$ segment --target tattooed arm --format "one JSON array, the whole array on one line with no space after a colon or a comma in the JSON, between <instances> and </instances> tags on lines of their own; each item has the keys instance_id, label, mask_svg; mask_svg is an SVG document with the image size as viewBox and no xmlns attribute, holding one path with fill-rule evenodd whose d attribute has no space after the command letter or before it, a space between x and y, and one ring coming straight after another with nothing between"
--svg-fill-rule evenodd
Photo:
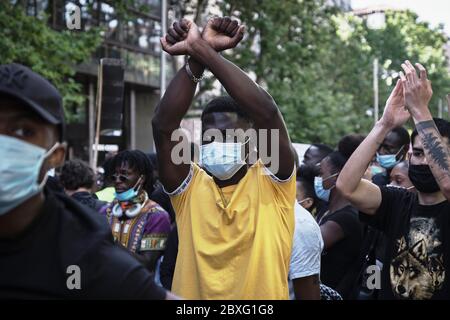
<instances>
[{"instance_id":1,"label":"tattooed arm","mask_svg":"<svg viewBox=\"0 0 450 320\"><path fill-rule=\"evenodd\" d=\"M405 72L400 74L404 90L406 105L415 123L418 134L421 140L425 155L431 170L443 193L447 200L450 200L450 151L448 143L440 134L434 122L428 107L432 94L431 82L427 79L427 73L424 67L418 63L416 65L420 72L419 78L414 67L408 60L401 66Z\"/></svg>"}]
</instances>

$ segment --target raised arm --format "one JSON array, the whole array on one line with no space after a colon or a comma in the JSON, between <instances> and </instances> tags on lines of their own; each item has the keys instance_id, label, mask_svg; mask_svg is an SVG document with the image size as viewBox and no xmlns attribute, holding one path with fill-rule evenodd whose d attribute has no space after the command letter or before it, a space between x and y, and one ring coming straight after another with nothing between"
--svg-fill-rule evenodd
<instances>
[{"instance_id":1,"label":"raised arm","mask_svg":"<svg viewBox=\"0 0 450 320\"><path fill-rule=\"evenodd\" d=\"M262 88L252 80L238 67L220 55L216 51L210 44L210 42L202 39L194 43L190 48L189 53L192 57L210 70L221 83L229 94L244 110L251 118L257 129L268 129L269 136L267 143L267 150L271 150L270 139L270 129L277 129L279 133L279 154L277 155L279 160L279 167L270 165L268 169L276 168L271 172L281 179L287 179L292 174L294 166L294 156L288 133L281 114L273 98ZM207 33L211 39L221 36L227 29L224 18L217 18L207 25ZM242 36L244 31L244 27L240 27L237 32L238 36Z\"/></svg>"},{"instance_id":2,"label":"raised arm","mask_svg":"<svg viewBox=\"0 0 450 320\"><path fill-rule=\"evenodd\" d=\"M191 77L184 66L178 72L170 83L163 97L157 107L152 122L155 143L160 170L160 178L163 185L167 191L171 192L175 190L188 175L190 164L186 163L177 164L171 157L173 147L179 143L179 141L172 141L171 136L174 131L180 128L181 121L187 112L194 96L197 84ZM188 48L194 43L202 39L202 37L196 25L190 21L184 19L179 22L175 22L169 30L167 35L161 39L162 49L172 55L188 55L189 51ZM238 27L237 22L227 25L226 31L219 37L214 38L213 46L219 51L234 47L243 38L237 35ZM199 78L204 70L204 66L191 58L188 63L191 71L194 77ZM209 37L204 32L203 36Z\"/></svg>"},{"instance_id":3,"label":"raised arm","mask_svg":"<svg viewBox=\"0 0 450 320\"><path fill-rule=\"evenodd\" d=\"M337 181L336 188L358 209L367 214L375 214L381 203L381 193L379 187L369 181L362 178L373 157L386 136L393 128L403 125L408 119L410 115L404 106L403 87L399 79L388 100L382 117L375 125L367 137L359 146L351 156L342 170Z\"/></svg>"},{"instance_id":4,"label":"raised arm","mask_svg":"<svg viewBox=\"0 0 450 320\"><path fill-rule=\"evenodd\" d=\"M450 153L449 146L445 143L434 122L428 106L432 93L431 83L428 79L426 69L419 63L416 64L420 72L420 77L418 76L414 67L408 60L402 65L405 75L401 74L402 82L405 94L405 99L406 105L413 119L418 132L418 136L421 140L425 155L429 166L440 188L447 200L450 200Z\"/></svg>"},{"instance_id":5,"label":"raised arm","mask_svg":"<svg viewBox=\"0 0 450 320\"><path fill-rule=\"evenodd\" d=\"M171 137L173 132L180 128L181 121L187 112L189 108L195 93L197 83L191 80L184 66L178 72L169 84L163 97L156 108L152 123L155 145L159 164L160 176L161 181L166 190L170 192L174 191L188 175L190 164L188 163L175 164L171 157L172 149L180 141L172 141ZM187 54L188 42L201 38L201 36L197 26L189 21L183 20L184 21L174 23L172 28L169 29L167 35L161 39L162 48L168 53L172 55L183 55ZM192 73L197 76L202 75L204 68L193 60L189 62Z\"/></svg>"}]
</instances>

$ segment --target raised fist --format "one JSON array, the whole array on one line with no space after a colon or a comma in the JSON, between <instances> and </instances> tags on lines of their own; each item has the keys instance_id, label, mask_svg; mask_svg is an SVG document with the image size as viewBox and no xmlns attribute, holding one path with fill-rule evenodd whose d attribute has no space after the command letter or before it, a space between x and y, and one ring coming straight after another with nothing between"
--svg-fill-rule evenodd
<instances>
[{"instance_id":1,"label":"raised fist","mask_svg":"<svg viewBox=\"0 0 450 320\"><path fill-rule=\"evenodd\" d=\"M245 28L244 26L239 24L236 20L232 20L230 17L214 17L209 20L202 33L202 37L212 48L218 52L228 49L233 48L243 39Z\"/></svg>"},{"instance_id":2,"label":"raised fist","mask_svg":"<svg viewBox=\"0 0 450 320\"><path fill-rule=\"evenodd\" d=\"M183 20L174 22L171 28L169 28L168 32L165 36L160 39L163 50L172 55L189 55L192 51L192 44L197 41L201 39L201 35L197 26L194 22L186 19L181 19Z\"/></svg>"}]
</instances>

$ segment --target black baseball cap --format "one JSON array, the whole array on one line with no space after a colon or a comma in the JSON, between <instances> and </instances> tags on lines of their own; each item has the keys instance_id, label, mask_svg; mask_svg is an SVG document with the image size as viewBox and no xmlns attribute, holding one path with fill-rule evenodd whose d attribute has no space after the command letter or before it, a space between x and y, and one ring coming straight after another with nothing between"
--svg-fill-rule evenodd
<instances>
[{"instance_id":1,"label":"black baseball cap","mask_svg":"<svg viewBox=\"0 0 450 320\"><path fill-rule=\"evenodd\" d=\"M0 93L11 96L30 108L46 121L57 126L60 130L60 140L63 140L65 128L63 107L61 93L47 80L27 67L20 64L12 63L0 65Z\"/></svg>"}]
</instances>

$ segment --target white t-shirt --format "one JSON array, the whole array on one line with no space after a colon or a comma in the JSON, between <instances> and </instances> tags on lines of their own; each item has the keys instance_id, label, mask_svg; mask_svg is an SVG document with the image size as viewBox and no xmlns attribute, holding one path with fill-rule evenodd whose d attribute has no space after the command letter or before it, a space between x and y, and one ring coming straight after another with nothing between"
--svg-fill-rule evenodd
<instances>
[{"instance_id":1,"label":"white t-shirt","mask_svg":"<svg viewBox=\"0 0 450 320\"><path fill-rule=\"evenodd\" d=\"M290 263L289 278L290 298L295 299L293 288L292 280L318 274L320 275L320 269L321 255L324 245L320 228L313 216L296 201L294 209L295 211L295 226L293 244Z\"/></svg>"}]
</instances>

